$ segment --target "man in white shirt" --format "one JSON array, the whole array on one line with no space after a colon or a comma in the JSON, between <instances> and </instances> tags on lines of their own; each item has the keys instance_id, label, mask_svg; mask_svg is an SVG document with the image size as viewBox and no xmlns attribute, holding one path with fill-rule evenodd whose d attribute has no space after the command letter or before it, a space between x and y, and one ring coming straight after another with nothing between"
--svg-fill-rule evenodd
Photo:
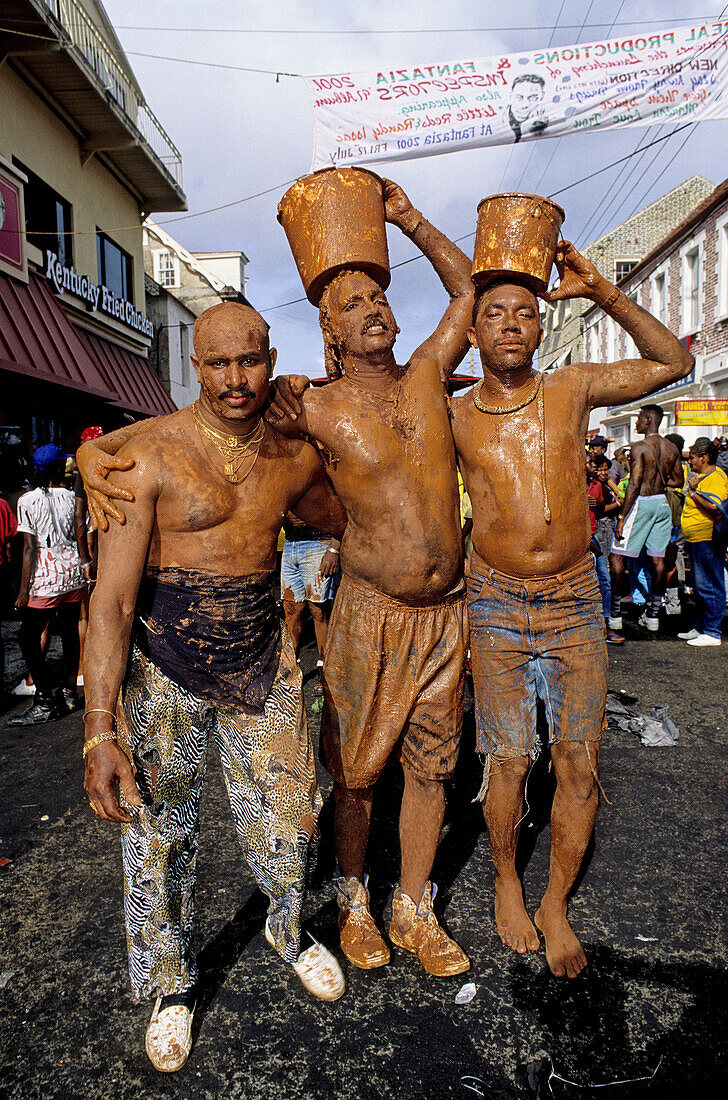
<instances>
[{"instance_id":1,"label":"man in white shirt","mask_svg":"<svg viewBox=\"0 0 728 1100\"><path fill-rule=\"evenodd\" d=\"M36 487L18 498L18 532L23 535L23 561L20 588L15 607L24 611L19 640L25 661L36 685L35 701L29 711L11 720L10 726L34 725L64 715L74 709L77 701L75 688L79 656L78 621L85 584L74 528L74 493L64 486L66 456L54 443L37 448L33 456ZM53 680L41 647L41 637L54 615L63 647L63 682L62 695L54 697Z\"/></svg>"}]
</instances>

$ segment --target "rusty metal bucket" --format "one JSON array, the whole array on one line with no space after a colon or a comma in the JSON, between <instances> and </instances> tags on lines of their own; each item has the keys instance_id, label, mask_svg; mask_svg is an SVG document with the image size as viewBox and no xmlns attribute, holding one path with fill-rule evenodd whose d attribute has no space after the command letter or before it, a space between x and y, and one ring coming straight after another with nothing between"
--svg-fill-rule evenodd
<instances>
[{"instance_id":1,"label":"rusty metal bucket","mask_svg":"<svg viewBox=\"0 0 728 1100\"><path fill-rule=\"evenodd\" d=\"M284 229L308 299L317 307L325 285L339 272L347 267L365 271L386 290L391 279L386 235L383 190L380 178L368 170L359 168L325 168L298 181L287 191L278 204L278 219Z\"/></svg>"},{"instance_id":2,"label":"rusty metal bucket","mask_svg":"<svg viewBox=\"0 0 728 1100\"><path fill-rule=\"evenodd\" d=\"M504 193L483 198L478 207L478 219L472 271L473 282L479 287L486 286L490 282L513 275L525 280L537 294L547 290L562 224L566 217L563 209L549 199L534 195L518 193Z\"/></svg>"}]
</instances>

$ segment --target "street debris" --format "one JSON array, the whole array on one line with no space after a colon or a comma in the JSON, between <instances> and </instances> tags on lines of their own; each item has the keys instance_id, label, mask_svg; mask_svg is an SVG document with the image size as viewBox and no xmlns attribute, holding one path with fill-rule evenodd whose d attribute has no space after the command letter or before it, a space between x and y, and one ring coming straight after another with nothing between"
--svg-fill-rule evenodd
<instances>
[{"instance_id":1,"label":"street debris","mask_svg":"<svg viewBox=\"0 0 728 1100\"><path fill-rule=\"evenodd\" d=\"M616 693L607 692L606 713L610 730L631 733L639 736L643 745L654 747L674 746L679 736L678 728L668 715L668 707L655 705L642 714L633 704L627 702Z\"/></svg>"},{"instance_id":2,"label":"street debris","mask_svg":"<svg viewBox=\"0 0 728 1100\"><path fill-rule=\"evenodd\" d=\"M466 983L459 990L455 997L455 1003L460 1005L470 1003L475 997L477 993L477 986L473 983Z\"/></svg>"},{"instance_id":3,"label":"street debris","mask_svg":"<svg viewBox=\"0 0 728 1100\"><path fill-rule=\"evenodd\" d=\"M16 972L12 970L4 970L0 972L0 989L4 989L8 984Z\"/></svg>"}]
</instances>

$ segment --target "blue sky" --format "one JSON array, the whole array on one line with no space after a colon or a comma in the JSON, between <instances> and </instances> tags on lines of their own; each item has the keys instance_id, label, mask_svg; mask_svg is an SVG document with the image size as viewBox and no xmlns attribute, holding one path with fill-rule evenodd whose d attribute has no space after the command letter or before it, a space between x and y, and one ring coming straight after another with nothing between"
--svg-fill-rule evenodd
<instances>
[{"instance_id":1,"label":"blue sky","mask_svg":"<svg viewBox=\"0 0 728 1100\"><path fill-rule=\"evenodd\" d=\"M463 56L479 57L601 39L609 33L628 36L644 26L654 30L689 18L701 23L721 16L722 3L712 10L695 0L546 0L505 4L493 0L428 0L417 5L399 0L327 4L288 0L263 4L220 0L180 0L152 6L145 0L103 0L149 104L183 154L184 186L192 215L273 187L273 192L228 209L174 222L178 215L154 216L186 247L197 252L241 248L250 259L248 297L269 321L283 372L322 373L321 345L316 312L307 302L270 309L302 297L302 289L275 210L287 182L309 171L312 151L312 119L307 92L301 79L213 67L229 65L297 74L333 73L376 66L387 69ZM670 130L651 127L456 153L386 166L386 173L402 185L427 218L454 239L474 231L477 204L484 195L505 189L551 194ZM556 198L568 213L563 235L582 246L630 214L638 199L643 206L697 171L717 183L728 175L728 122L701 123L646 152L639 161L616 167ZM446 297L426 260L394 272L389 296L402 331L396 349L401 362L431 332L446 304ZM417 253L412 244L390 228L390 259L393 264ZM137 52L191 60L195 65L141 56ZM461 244L468 252L471 238Z\"/></svg>"}]
</instances>

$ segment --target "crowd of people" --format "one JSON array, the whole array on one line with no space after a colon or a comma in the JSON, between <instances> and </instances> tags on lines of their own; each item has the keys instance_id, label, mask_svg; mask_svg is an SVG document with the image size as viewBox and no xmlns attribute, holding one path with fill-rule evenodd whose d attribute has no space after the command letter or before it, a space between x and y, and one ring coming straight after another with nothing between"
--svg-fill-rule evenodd
<instances>
[{"instance_id":1,"label":"crowd of people","mask_svg":"<svg viewBox=\"0 0 728 1100\"><path fill-rule=\"evenodd\" d=\"M313 616L323 667L322 760L333 782L339 945L349 964L365 971L388 965L394 947L409 953L435 978L465 973L471 960L438 919L431 874L462 731L466 660L469 647L482 778L479 793L493 856L495 924L503 945L522 954L542 946L553 976L574 979L588 963L568 916L568 901L592 835L598 804L599 741L605 724L608 634L619 635L620 565L609 568L609 599L599 558L638 563L640 538L651 563L648 621L658 612L666 580L663 503L680 466L644 406L645 438L622 463L590 457L590 493L585 492L583 442L592 408L636 400L688 375L692 356L662 324L614 287L566 240L557 245L558 288L542 295L553 302L582 296L597 304L634 339L640 358L607 364L574 364L546 376L532 367L542 335L538 300L530 282L513 277L473 286L469 259L418 212L398 185L383 180L385 215L427 256L450 301L432 335L400 366L392 353L399 329L381 285L362 269L339 270L324 286L318 306L329 384L312 388L306 376L272 375L276 359L265 320L250 307L226 302L199 315L192 336L201 397L188 409L86 442L77 455L91 513L99 527L98 574L85 648L85 791L100 820L121 825L129 972L134 1000L155 1000L145 1048L156 1069L175 1072L190 1054L198 975L192 944L200 801L209 738L217 743L240 845L269 904L264 937L314 997L330 1002L345 994L344 974L334 954L316 940L306 947L302 919L307 877L315 853L321 805L296 656L304 606ZM542 751L549 752L555 776L549 882L532 918L526 909L516 855L527 775ZM371 910L367 876L380 873L377 853L367 850L374 789L389 759L400 761L405 779L399 822L401 866L386 937ZM448 399L446 382L471 343L479 350L484 378L468 393ZM702 517L715 471L696 443L689 454L697 484L687 489ZM278 614L276 555L281 524L287 531L281 585L285 617ZM341 578L328 623L324 588L341 563ZM537 700L546 702L547 745L536 724ZM695 625L696 637L710 636L708 611ZM461 507L458 469L468 498Z\"/></svg>"},{"instance_id":2,"label":"crowd of people","mask_svg":"<svg viewBox=\"0 0 728 1100\"><path fill-rule=\"evenodd\" d=\"M661 631L660 615L675 616L688 609L688 599L692 594L696 614L692 626L676 635L693 647L720 646L728 577L728 438L700 436L685 450L685 439L678 434L658 435L663 412L659 405L645 405L639 412L636 428L645 438L630 447L619 447L611 461L606 454L608 441L598 434L589 440L586 463L587 489L592 535L591 545L601 594L607 643L623 645L622 603L644 608L637 623L651 633Z\"/></svg>"}]
</instances>

